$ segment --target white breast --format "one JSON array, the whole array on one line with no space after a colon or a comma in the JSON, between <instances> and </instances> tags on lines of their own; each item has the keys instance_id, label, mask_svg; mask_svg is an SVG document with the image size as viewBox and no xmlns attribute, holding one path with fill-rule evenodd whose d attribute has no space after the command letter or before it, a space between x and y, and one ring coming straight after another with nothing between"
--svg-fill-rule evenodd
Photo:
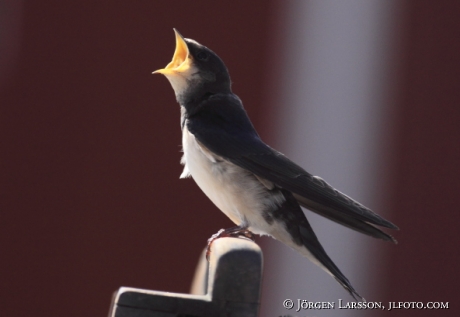
<instances>
[{"instance_id":1,"label":"white breast","mask_svg":"<svg viewBox=\"0 0 460 317\"><path fill-rule=\"evenodd\" d=\"M274 194L268 191L266 187L251 173L213 154L207 149L200 145L184 124L183 133L183 144L184 156L181 161L185 166L181 177L185 177L189 173L201 189L218 208L222 211L237 225L250 227L254 233L263 234L270 234L270 229L262 216L263 212L266 208L275 208L283 203L284 197L280 194Z\"/></svg>"}]
</instances>

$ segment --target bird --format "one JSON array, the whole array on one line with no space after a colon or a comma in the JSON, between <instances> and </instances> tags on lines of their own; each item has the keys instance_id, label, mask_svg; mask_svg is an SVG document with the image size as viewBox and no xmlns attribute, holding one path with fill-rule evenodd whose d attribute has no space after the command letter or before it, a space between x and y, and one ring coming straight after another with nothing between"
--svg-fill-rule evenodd
<instances>
[{"instance_id":1,"label":"bird","mask_svg":"<svg viewBox=\"0 0 460 317\"><path fill-rule=\"evenodd\" d=\"M220 57L210 49L194 40L183 37L175 28L176 47L172 60L166 67L152 73L164 75L169 81L174 91L176 99L180 106L183 156L180 162L185 166L180 178L192 177L196 183L205 194L236 226L228 229L222 229L210 239L210 243L215 239L225 236L252 238L256 235L268 235L290 247L316 264L333 277L356 301L365 301L327 254L314 232L301 207L305 208L344 226L372 237L396 243L394 238L379 228L399 229L398 227L355 200L335 189L320 177L314 176L292 161L283 154L264 143L251 122L239 97L232 92L230 75L226 66Z\"/></svg>"}]
</instances>

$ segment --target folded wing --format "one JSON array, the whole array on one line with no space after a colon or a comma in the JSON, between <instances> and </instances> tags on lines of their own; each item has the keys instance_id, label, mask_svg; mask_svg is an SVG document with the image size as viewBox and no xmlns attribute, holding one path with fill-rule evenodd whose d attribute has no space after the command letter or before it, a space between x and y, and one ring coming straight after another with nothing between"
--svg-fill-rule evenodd
<instances>
[{"instance_id":1,"label":"folded wing","mask_svg":"<svg viewBox=\"0 0 460 317\"><path fill-rule=\"evenodd\" d=\"M329 219L362 233L385 240L396 242L394 238L374 226L379 226L394 229L399 229L395 225L378 215L368 208L344 194L335 189L322 179L309 173L279 152L271 148L262 141L253 127L238 99L229 99L222 108L221 103L215 102L211 99L204 107L209 107L207 111L199 112L188 118L186 123L189 130L203 146L225 159L253 173L260 178L265 179L292 192L300 205Z\"/></svg>"}]
</instances>

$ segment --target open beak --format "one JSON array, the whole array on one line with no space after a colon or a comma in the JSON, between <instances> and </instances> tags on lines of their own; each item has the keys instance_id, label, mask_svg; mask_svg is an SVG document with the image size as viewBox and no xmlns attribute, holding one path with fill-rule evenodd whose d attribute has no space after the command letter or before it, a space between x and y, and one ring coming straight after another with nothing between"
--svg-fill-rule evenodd
<instances>
[{"instance_id":1,"label":"open beak","mask_svg":"<svg viewBox=\"0 0 460 317\"><path fill-rule=\"evenodd\" d=\"M153 74L157 74L157 73L165 75L174 75L178 73L183 73L190 69L191 63L191 59L189 55L189 50L185 41L181 34L175 29L174 30L176 38L176 47L172 61L168 64L165 68L154 71Z\"/></svg>"}]
</instances>

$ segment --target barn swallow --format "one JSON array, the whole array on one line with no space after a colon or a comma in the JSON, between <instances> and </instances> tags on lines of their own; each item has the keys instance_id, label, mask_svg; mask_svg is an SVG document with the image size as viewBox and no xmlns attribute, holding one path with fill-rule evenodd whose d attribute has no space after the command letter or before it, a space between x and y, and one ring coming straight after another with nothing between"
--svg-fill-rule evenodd
<instances>
[{"instance_id":1,"label":"barn swallow","mask_svg":"<svg viewBox=\"0 0 460 317\"><path fill-rule=\"evenodd\" d=\"M213 51L193 40L185 38L175 29L176 46L172 61L164 68L153 72L165 75L172 86L181 110L181 120L183 155L181 163L185 166L180 178L192 177L201 189L215 205L238 226L220 231L213 239L223 236L243 236L251 238L254 234L271 236L292 248L311 260L332 276L357 300L364 300L355 290L349 281L329 257L318 240L303 211L301 206L340 224L367 235L396 243L393 237L379 229L378 226L393 229L397 227L358 202L336 190L320 177L314 176L262 141L248 117L240 99L232 93L230 76L224 63Z\"/></svg>"}]
</instances>

